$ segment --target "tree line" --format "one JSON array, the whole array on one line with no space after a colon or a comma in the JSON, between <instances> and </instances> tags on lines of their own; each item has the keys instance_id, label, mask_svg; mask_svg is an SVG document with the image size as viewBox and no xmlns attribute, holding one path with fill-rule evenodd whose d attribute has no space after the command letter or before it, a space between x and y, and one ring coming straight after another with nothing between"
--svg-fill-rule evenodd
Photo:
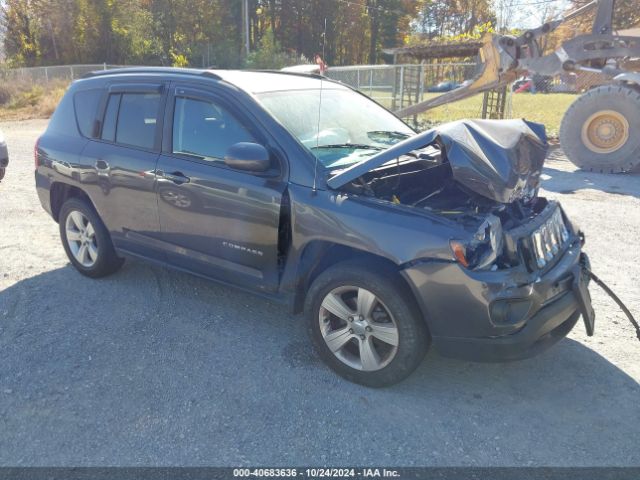
<instances>
[{"instance_id":1,"label":"tree line","mask_svg":"<svg viewBox=\"0 0 640 480\"><path fill-rule=\"evenodd\" d=\"M430 36L471 32L478 21L485 22L491 18L489 0L248 0L250 50L258 51L248 58L244 53L242 0L3 0L1 10L5 55L8 65L22 66L85 63L181 65L239 67L248 60L258 64L268 61L293 62L303 56L308 59L324 50L326 61L330 64L379 63L382 49L401 45L418 32Z\"/></svg>"},{"instance_id":2,"label":"tree line","mask_svg":"<svg viewBox=\"0 0 640 480\"><path fill-rule=\"evenodd\" d=\"M457 38L475 34L496 23L495 0L248 0L250 55L244 52L243 0L0 0L0 16L6 64L10 66L31 66L82 63L134 64L156 65L236 67L251 66L259 68L274 67L304 61L323 51L326 62L332 65L382 62L382 49L433 38ZM617 0L627 12L623 18L638 20L637 0ZM586 0L573 0L574 5Z\"/></svg>"}]
</instances>

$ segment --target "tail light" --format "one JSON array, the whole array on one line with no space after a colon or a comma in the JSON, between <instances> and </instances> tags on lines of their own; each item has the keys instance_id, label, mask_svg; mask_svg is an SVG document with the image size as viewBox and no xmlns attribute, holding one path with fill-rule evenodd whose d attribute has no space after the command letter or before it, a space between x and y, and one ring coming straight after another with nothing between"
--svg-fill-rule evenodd
<instances>
[{"instance_id":1,"label":"tail light","mask_svg":"<svg viewBox=\"0 0 640 480\"><path fill-rule=\"evenodd\" d=\"M40 140L40 136L36 141L34 148L34 160L35 168L37 169L39 166L39 156L38 149Z\"/></svg>"}]
</instances>

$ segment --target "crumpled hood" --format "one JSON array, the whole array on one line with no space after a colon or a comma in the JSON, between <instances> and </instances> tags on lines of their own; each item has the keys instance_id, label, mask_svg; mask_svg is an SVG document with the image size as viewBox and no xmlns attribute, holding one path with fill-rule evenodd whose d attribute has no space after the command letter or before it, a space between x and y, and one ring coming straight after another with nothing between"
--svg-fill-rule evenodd
<instances>
[{"instance_id":1,"label":"crumpled hood","mask_svg":"<svg viewBox=\"0 0 640 480\"><path fill-rule=\"evenodd\" d=\"M374 169L399 157L437 142L441 145L443 152L451 167L454 179L471 191L501 203L510 203L518 199L534 195L539 183L539 179L548 147L544 126L540 124L519 120L464 120L445 124L406 139L328 179L327 183L330 188L338 188Z\"/></svg>"}]
</instances>

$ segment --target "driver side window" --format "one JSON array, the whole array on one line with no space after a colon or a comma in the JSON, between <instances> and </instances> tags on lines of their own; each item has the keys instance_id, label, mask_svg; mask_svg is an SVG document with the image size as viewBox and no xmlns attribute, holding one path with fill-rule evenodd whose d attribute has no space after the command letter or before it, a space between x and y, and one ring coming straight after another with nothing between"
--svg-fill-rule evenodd
<instances>
[{"instance_id":1,"label":"driver side window","mask_svg":"<svg viewBox=\"0 0 640 480\"><path fill-rule=\"evenodd\" d=\"M256 142L253 137L242 124L225 109L213 102L184 97L176 97L175 102L173 124L173 143L172 150L174 154L185 155L211 161L223 161L225 153L231 145L241 142Z\"/></svg>"}]
</instances>

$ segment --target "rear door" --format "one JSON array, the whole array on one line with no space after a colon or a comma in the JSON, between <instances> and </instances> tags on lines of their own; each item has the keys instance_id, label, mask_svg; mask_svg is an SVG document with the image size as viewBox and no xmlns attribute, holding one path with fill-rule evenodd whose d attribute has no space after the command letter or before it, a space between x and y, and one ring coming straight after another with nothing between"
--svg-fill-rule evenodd
<instances>
[{"instance_id":1,"label":"rear door","mask_svg":"<svg viewBox=\"0 0 640 480\"><path fill-rule=\"evenodd\" d=\"M260 143L269 149L269 141L248 112L225 96L176 84L169 96L165 121L165 147L157 166L157 179L158 207L162 236L167 245L170 263L202 275L232 283L268 291L276 290L278 279L278 233L282 195L285 188L280 161L272 153L272 170L261 174L233 170L224 163L224 154L231 145L240 142Z\"/></svg>"},{"instance_id":2,"label":"rear door","mask_svg":"<svg viewBox=\"0 0 640 480\"><path fill-rule=\"evenodd\" d=\"M156 244L160 233L155 188L155 170L161 146L163 112L167 87L159 83L112 84L104 101L95 139L88 144L83 153L92 168L92 179L99 187L93 197L100 214L110 231L116 247L138 255L163 260L164 256L161 247Z\"/></svg>"}]
</instances>

